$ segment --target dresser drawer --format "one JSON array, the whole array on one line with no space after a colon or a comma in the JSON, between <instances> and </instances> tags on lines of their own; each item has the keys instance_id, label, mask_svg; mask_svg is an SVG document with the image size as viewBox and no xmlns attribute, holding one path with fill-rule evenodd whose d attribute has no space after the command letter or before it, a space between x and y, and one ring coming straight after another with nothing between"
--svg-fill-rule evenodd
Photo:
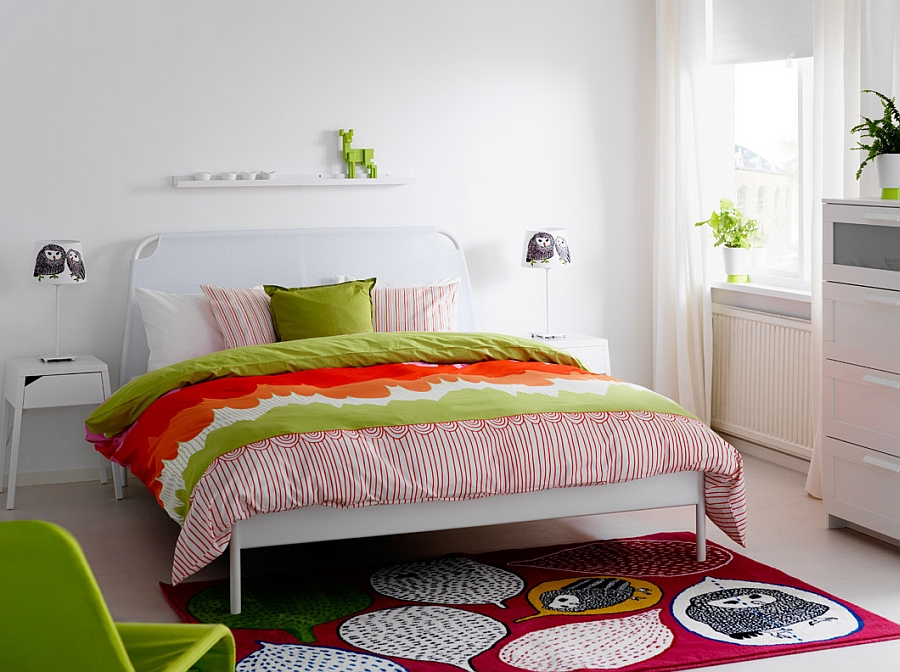
<instances>
[{"instance_id":1,"label":"dresser drawer","mask_svg":"<svg viewBox=\"0 0 900 672\"><path fill-rule=\"evenodd\" d=\"M900 459L870 449L825 437L823 448L823 491L826 511L833 515L850 520L858 524L900 539Z\"/></svg>"},{"instance_id":2,"label":"dresser drawer","mask_svg":"<svg viewBox=\"0 0 900 672\"><path fill-rule=\"evenodd\" d=\"M844 363L826 360L823 367L824 387L824 435L868 447L883 453L900 457L900 375L893 374Z\"/></svg>"},{"instance_id":3,"label":"dresser drawer","mask_svg":"<svg viewBox=\"0 0 900 672\"><path fill-rule=\"evenodd\" d=\"M829 282L823 285L823 322L824 354L826 358L894 372L900 374L900 291L888 290Z\"/></svg>"},{"instance_id":4,"label":"dresser drawer","mask_svg":"<svg viewBox=\"0 0 900 672\"><path fill-rule=\"evenodd\" d=\"M883 204L825 204L823 212L823 280L873 287L882 287L900 290L900 209L892 202Z\"/></svg>"},{"instance_id":5,"label":"dresser drawer","mask_svg":"<svg viewBox=\"0 0 900 672\"><path fill-rule=\"evenodd\" d=\"M104 400L104 392L101 373L77 373L39 376L27 380L24 390L24 397L23 408L35 408L65 406L89 404L101 404Z\"/></svg>"}]
</instances>

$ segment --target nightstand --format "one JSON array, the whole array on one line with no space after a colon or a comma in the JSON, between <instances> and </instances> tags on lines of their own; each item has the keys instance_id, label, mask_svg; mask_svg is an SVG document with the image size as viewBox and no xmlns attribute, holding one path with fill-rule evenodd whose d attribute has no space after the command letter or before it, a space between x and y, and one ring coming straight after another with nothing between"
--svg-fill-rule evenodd
<instances>
[{"instance_id":1,"label":"nightstand","mask_svg":"<svg viewBox=\"0 0 900 672\"><path fill-rule=\"evenodd\" d=\"M4 396L4 402L0 411L0 493L3 489L8 426L7 404L12 410L11 451L9 477L9 491L7 496L6 509L14 509L14 504L22 414L24 409L101 404L110 394L110 386L108 368L104 362L90 355L80 355L73 361L66 361L46 363L35 357L16 358L7 361ZM101 483L107 483L105 458L98 453Z\"/></svg>"},{"instance_id":2,"label":"nightstand","mask_svg":"<svg viewBox=\"0 0 900 672\"><path fill-rule=\"evenodd\" d=\"M610 375L610 366L608 341L604 338L580 334L567 334L566 338L551 339L531 338L536 341L565 351L576 357L594 373Z\"/></svg>"}]
</instances>

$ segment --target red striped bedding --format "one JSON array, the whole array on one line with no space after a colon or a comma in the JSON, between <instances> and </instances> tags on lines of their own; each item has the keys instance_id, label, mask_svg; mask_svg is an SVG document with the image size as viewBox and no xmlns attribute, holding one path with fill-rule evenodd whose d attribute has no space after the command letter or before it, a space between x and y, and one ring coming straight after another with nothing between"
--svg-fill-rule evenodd
<instances>
[{"instance_id":1,"label":"red striped bedding","mask_svg":"<svg viewBox=\"0 0 900 672\"><path fill-rule=\"evenodd\" d=\"M625 411L611 412L529 414L484 420L294 434L265 439L216 458L193 491L191 508L177 543L173 568L173 583L183 580L223 553L230 539L232 524L256 514L289 510L312 505L347 507L443 500L450 501L547 489L622 482L664 473L691 470L705 470L707 516L729 536L743 544L746 515L741 455L697 420L677 415Z\"/></svg>"},{"instance_id":2,"label":"red striped bedding","mask_svg":"<svg viewBox=\"0 0 900 672\"><path fill-rule=\"evenodd\" d=\"M744 543L745 506L741 457L731 446L672 401L643 388L583 370L570 355L523 340L500 336L417 332L334 337L243 348L217 353L149 373L123 388L88 418L88 437L104 455L125 466L151 489L170 516L181 525L172 578L180 582L224 552L234 523L258 514L313 506L350 507L474 499L498 495L621 482L677 471L706 471L707 516L734 540Z\"/></svg>"}]
</instances>

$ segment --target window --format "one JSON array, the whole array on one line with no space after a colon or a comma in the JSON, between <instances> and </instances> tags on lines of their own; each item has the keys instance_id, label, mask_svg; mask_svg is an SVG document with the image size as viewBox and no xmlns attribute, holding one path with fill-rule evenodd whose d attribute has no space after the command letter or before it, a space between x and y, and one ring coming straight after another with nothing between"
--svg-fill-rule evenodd
<instances>
[{"instance_id":1,"label":"window","mask_svg":"<svg viewBox=\"0 0 900 672\"><path fill-rule=\"evenodd\" d=\"M743 212L747 211L746 210L746 203L747 189L746 185L738 185L736 193L736 207Z\"/></svg>"},{"instance_id":2,"label":"window","mask_svg":"<svg viewBox=\"0 0 900 672\"><path fill-rule=\"evenodd\" d=\"M757 198L756 213L757 217L761 217L765 211L765 204L766 190L765 186L760 186L757 190Z\"/></svg>"},{"instance_id":3,"label":"window","mask_svg":"<svg viewBox=\"0 0 900 672\"><path fill-rule=\"evenodd\" d=\"M804 205L803 165L810 165L803 141L804 128L811 129L812 58L735 64L735 192L738 205L748 216L758 219L765 238L764 247L754 251L752 275L754 281L785 286L808 287L811 269L808 213L810 206ZM755 202L748 202L747 194L756 194Z\"/></svg>"}]
</instances>

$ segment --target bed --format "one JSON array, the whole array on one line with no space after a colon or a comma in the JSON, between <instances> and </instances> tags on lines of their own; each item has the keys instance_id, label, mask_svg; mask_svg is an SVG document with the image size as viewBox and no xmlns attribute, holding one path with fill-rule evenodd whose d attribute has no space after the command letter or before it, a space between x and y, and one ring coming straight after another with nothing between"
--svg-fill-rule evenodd
<instances>
[{"instance_id":1,"label":"bed","mask_svg":"<svg viewBox=\"0 0 900 672\"><path fill-rule=\"evenodd\" d=\"M133 255L119 391L88 419L88 439L119 466L113 469L117 499L122 497L126 466L151 488L170 515L182 525L172 579L179 582L228 548L230 555L231 611L241 612L241 550L248 548L678 506L696 507L697 559L705 559L707 515L734 540L743 543L745 510L741 456L706 427L657 394L647 411L630 411L631 395L649 391L581 370L571 356L531 340L477 333L470 282L462 248L451 235L429 227L365 227L159 234L141 241ZM294 301L293 288L328 286L352 287L376 277L384 306L392 288L453 287L453 333L437 331L341 335L243 347L180 361L191 349L154 363L150 344L157 337L146 299L149 294L203 302L198 287L256 288L265 284L282 337L295 327L275 312L275 301ZM206 462L196 464L190 451L172 484L147 467L170 470L183 458L170 451L165 459L145 456L140 450L159 441L157 425L168 422L153 415L174 404L221 407L221 399L261 389L258 398L230 406L261 407L283 393L270 393L270 385L290 387L320 401L340 389L336 430L322 404L298 421L292 411L277 411L300 425L275 424L276 429L258 428L241 414L228 429L212 425L202 437L235 435ZM528 400L523 410L464 415L468 410L437 408L435 418L413 414L347 421L357 413L354 390L388 389L406 392L435 389L434 380L464 383L469 388L510 384L499 397ZM552 456L570 444L581 457L559 459L587 461L595 471L582 476L568 463L556 470L523 463L535 460L524 440L503 435L504 451L496 464L469 467L492 484L462 487L466 475L439 476L454 483L446 488L416 482L421 464L410 457L412 444L421 461L451 462L442 451L475 449L501 424L530 437L552 421L554 430L539 441ZM322 482L307 488L315 493L304 500L293 481L303 469L330 480L329 468L342 473L364 495L319 497ZM648 458L655 442L629 424L635 417L646 426L657 423L665 433L663 455ZM586 401L599 391L611 399L620 394L630 401L610 411L597 411ZM362 470L378 440L403 443L406 449L380 448L377 466ZM598 443L624 445L623 457L594 458ZM176 452L197 441L178 431L167 438ZM314 453L320 459L313 467L284 465ZM322 439L351 442L316 453ZM422 448L424 435L440 435L434 447ZM513 475L498 485L492 475L499 470ZM389 480L393 495L386 497L377 489ZM532 477L532 471L554 471L553 477ZM449 318L438 316L439 329L447 328Z\"/></svg>"}]
</instances>

